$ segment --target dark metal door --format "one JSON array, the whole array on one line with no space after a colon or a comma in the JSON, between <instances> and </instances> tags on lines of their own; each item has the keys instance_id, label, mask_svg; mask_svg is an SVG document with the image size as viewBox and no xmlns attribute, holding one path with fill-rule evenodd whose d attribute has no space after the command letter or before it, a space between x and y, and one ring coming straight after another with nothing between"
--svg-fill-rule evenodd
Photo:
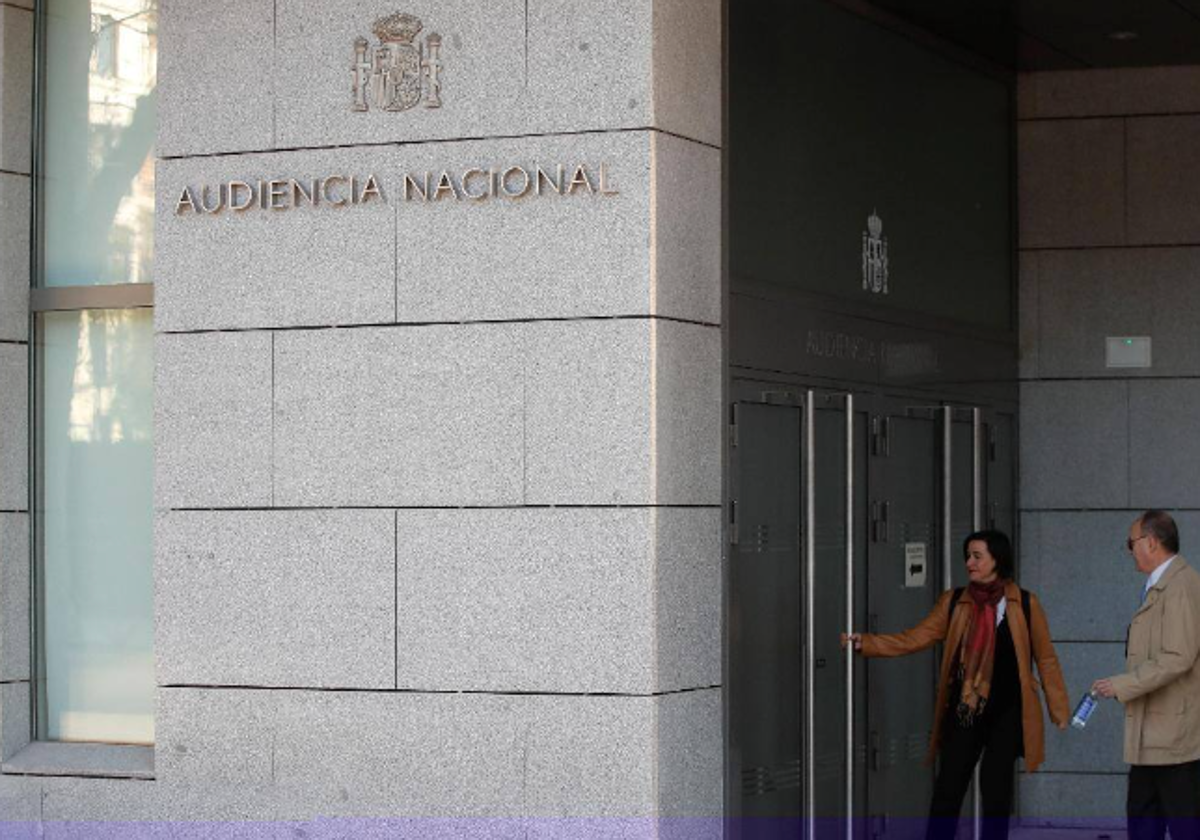
<instances>
[{"instance_id":1,"label":"dark metal door","mask_svg":"<svg viewBox=\"0 0 1200 840\"><path fill-rule=\"evenodd\" d=\"M737 791L733 798L741 808L734 825L743 839L799 837L803 803L803 763L802 722L806 707L802 679L802 496L802 409L798 406L745 401L734 404L733 544L730 553L731 595L729 621L730 758Z\"/></svg>"},{"instance_id":2,"label":"dark metal door","mask_svg":"<svg viewBox=\"0 0 1200 840\"><path fill-rule=\"evenodd\" d=\"M848 658L841 648L840 635L847 630L862 627L866 616L868 528L868 493L870 400L860 395L816 393L814 397L815 444L814 449L814 658L812 697L815 712L813 769L814 829L817 837L847 838L865 805L866 715L865 690L866 666L861 657L852 657L853 679L847 679ZM851 428L847 424L847 411L853 419ZM851 608L855 617L847 621Z\"/></svg>"},{"instance_id":3,"label":"dark metal door","mask_svg":"<svg viewBox=\"0 0 1200 840\"><path fill-rule=\"evenodd\" d=\"M848 657L839 646L840 633L865 621L868 406L844 395L756 383L735 383L733 457L729 689L732 822L735 836L743 838L801 838L808 833L844 837L850 816L862 813L865 794L865 706L862 702L865 665Z\"/></svg>"},{"instance_id":4,"label":"dark metal door","mask_svg":"<svg viewBox=\"0 0 1200 840\"><path fill-rule=\"evenodd\" d=\"M872 494L873 520L868 589L869 628L872 632L895 633L913 626L928 614L942 588L940 511L942 474L941 458L943 429L937 408L886 405L877 420L879 432L875 445ZM931 727L936 683L936 651L930 650L900 658L867 660L869 752L868 810L873 837L904 838L920 836L932 789L932 771L924 762Z\"/></svg>"},{"instance_id":5,"label":"dark metal door","mask_svg":"<svg viewBox=\"0 0 1200 840\"><path fill-rule=\"evenodd\" d=\"M1012 419L974 408L925 405L879 397L818 392L792 386L737 381L733 392L729 642L729 796L732 836L746 840L816 837L907 838L922 835L934 771L924 762L932 723L939 649L890 660L855 658L851 673L838 636L848 627L896 633L921 621L946 586L961 585L960 543L969 531L984 524L982 510L1007 513L1012 503L989 506L986 500L1013 488L1010 462Z\"/></svg>"}]
</instances>

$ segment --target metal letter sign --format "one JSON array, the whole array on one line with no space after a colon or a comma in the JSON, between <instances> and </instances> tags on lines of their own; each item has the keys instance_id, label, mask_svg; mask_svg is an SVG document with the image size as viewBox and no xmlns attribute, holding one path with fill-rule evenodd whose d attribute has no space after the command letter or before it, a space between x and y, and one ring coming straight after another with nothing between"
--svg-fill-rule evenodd
<instances>
[{"instance_id":1,"label":"metal letter sign","mask_svg":"<svg viewBox=\"0 0 1200 840\"><path fill-rule=\"evenodd\" d=\"M862 233L862 263L863 289L875 293L888 294L888 247L887 238L882 236L882 221L874 211L868 219L868 230Z\"/></svg>"},{"instance_id":2,"label":"metal letter sign","mask_svg":"<svg viewBox=\"0 0 1200 840\"><path fill-rule=\"evenodd\" d=\"M376 21L371 29L380 42L372 51L367 38L359 37L354 42L353 86L352 111L367 112L372 107L386 111L405 111L423 101L425 108L440 108L442 104L440 95L442 64L440 57L442 38L438 33L430 33L423 42L413 42L423 27L422 21L411 15L399 12Z\"/></svg>"}]
</instances>

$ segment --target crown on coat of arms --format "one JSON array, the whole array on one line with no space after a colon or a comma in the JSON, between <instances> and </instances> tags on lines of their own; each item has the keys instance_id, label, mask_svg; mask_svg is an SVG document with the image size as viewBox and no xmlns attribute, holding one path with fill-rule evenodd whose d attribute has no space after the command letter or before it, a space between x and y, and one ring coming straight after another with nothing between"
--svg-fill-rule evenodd
<instances>
[{"instance_id":1,"label":"crown on coat of arms","mask_svg":"<svg viewBox=\"0 0 1200 840\"><path fill-rule=\"evenodd\" d=\"M877 239L880 238L882 231L882 221L878 216L874 210L868 219L868 230L871 238Z\"/></svg>"},{"instance_id":2,"label":"crown on coat of arms","mask_svg":"<svg viewBox=\"0 0 1200 840\"><path fill-rule=\"evenodd\" d=\"M419 19L407 13L396 13L377 20L371 29L381 43L400 43L411 44L413 40L422 29L423 25Z\"/></svg>"}]
</instances>

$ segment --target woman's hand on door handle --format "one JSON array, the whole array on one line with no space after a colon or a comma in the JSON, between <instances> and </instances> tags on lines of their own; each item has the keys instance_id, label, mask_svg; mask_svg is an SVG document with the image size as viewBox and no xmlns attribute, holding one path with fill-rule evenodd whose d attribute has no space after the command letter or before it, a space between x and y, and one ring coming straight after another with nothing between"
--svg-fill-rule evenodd
<instances>
[{"instance_id":1,"label":"woman's hand on door handle","mask_svg":"<svg viewBox=\"0 0 1200 840\"><path fill-rule=\"evenodd\" d=\"M841 648L845 649L847 645L848 641L853 641L854 650L860 651L862 647L862 634L858 633L850 633L852 634L841 633L840 640Z\"/></svg>"}]
</instances>

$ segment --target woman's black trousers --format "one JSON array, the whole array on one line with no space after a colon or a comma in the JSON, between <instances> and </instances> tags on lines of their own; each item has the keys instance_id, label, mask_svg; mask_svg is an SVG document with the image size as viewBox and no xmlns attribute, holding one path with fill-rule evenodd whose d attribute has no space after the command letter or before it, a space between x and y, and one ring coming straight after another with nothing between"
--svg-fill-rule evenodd
<instances>
[{"instance_id":1,"label":"woman's black trousers","mask_svg":"<svg viewBox=\"0 0 1200 840\"><path fill-rule=\"evenodd\" d=\"M1006 704L1004 709L987 709L971 727L962 727L951 708L947 710L940 748L938 770L935 782L926 837L930 840L953 840L965 795L971 782L975 766L982 756L980 787L982 803L982 840L1003 840L1007 837L1014 792L1014 763L1022 751L1021 705L1018 701Z\"/></svg>"}]
</instances>

